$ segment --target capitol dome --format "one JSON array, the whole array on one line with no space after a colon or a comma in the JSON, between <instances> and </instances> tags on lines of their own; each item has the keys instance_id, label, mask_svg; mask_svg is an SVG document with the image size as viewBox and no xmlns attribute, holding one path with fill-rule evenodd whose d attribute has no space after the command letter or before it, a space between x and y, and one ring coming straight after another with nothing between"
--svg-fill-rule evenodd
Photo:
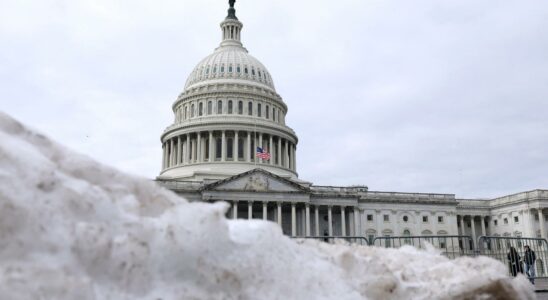
<instances>
[{"instance_id":1,"label":"capitol dome","mask_svg":"<svg viewBox=\"0 0 548 300\"><path fill-rule=\"evenodd\" d=\"M174 123L166 128L161 137L163 151L162 170L157 178L196 181L223 179L258 167L285 178L297 179L296 164L296 147L298 139L294 131L285 124L285 118L288 109L281 96L277 94L270 73L261 62L249 54L241 42L241 32L244 25L237 19L232 1L227 16L221 24L222 40L219 47L211 54L198 63L189 76L182 92L171 107L174 113Z\"/></svg>"}]
</instances>

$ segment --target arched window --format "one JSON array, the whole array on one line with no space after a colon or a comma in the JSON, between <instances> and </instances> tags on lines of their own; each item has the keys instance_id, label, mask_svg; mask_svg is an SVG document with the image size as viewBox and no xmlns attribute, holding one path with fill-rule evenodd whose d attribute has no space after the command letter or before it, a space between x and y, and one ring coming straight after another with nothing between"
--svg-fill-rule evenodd
<instances>
[{"instance_id":1,"label":"arched window","mask_svg":"<svg viewBox=\"0 0 548 300\"><path fill-rule=\"evenodd\" d=\"M280 116L280 110L277 111L277 115L278 123L282 122L281 121Z\"/></svg>"},{"instance_id":2,"label":"arched window","mask_svg":"<svg viewBox=\"0 0 548 300\"><path fill-rule=\"evenodd\" d=\"M258 117L262 117L262 108L260 103L258 103L257 106L257 115Z\"/></svg>"},{"instance_id":3,"label":"arched window","mask_svg":"<svg viewBox=\"0 0 548 300\"><path fill-rule=\"evenodd\" d=\"M201 116L203 115L203 104L201 101L199 104L199 108L198 115Z\"/></svg>"},{"instance_id":4,"label":"arched window","mask_svg":"<svg viewBox=\"0 0 548 300\"><path fill-rule=\"evenodd\" d=\"M220 69L221 73L224 73L225 72L225 68L224 65L221 65Z\"/></svg>"},{"instance_id":5,"label":"arched window","mask_svg":"<svg viewBox=\"0 0 548 300\"><path fill-rule=\"evenodd\" d=\"M215 158L220 160L222 156L222 138L218 137L217 136L216 141L215 154L216 152Z\"/></svg>"},{"instance_id":6,"label":"arched window","mask_svg":"<svg viewBox=\"0 0 548 300\"><path fill-rule=\"evenodd\" d=\"M405 244L411 244L411 239L408 237L411 235L410 231L406 229L406 230L403 231L404 241Z\"/></svg>"},{"instance_id":7,"label":"arched window","mask_svg":"<svg viewBox=\"0 0 548 300\"><path fill-rule=\"evenodd\" d=\"M243 113L243 103L244 102L240 101L238 103L238 114L242 115Z\"/></svg>"},{"instance_id":8,"label":"arched window","mask_svg":"<svg viewBox=\"0 0 548 300\"><path fill-rule=\"evenodd\" d=\"M247 74L248 74L248 68L246 67L244 67L244 73Z\"/></svg>"},{"instance_id":9,"label":"arched window","mask_svg":"<svg viewBox=\"0 0 548 300\"><path fill-rule=\"evenodd\" d=\"M232 65L229 65L228 70L229 73L232 73L233 72L233 68Z\"/></svg>"},{"instance_id":10,"label":"arched window","mask_svg":"<svg viewBox=\"0 0 548 300\"><path fill-rule=\"evenodd\" d=\"M215 65L213 71L213 73L217 73L217 65Z\"/></svg>"},{"instance_id":11,"label":"arched window","mask_svg":"<svg viewBox=\"0 0 548 300\"><path fill-rule=\"evenodd\" d=\"M255 76L255 70L256 69L252 68L252 75Z\"/></svg>"},{"instance_id":12,"label":"arched window","mask_svg":"<svg viewBox=\"0 0 548 300\"><path fill-rule=\"evenodd\" d=\"M212 114L212 101L208 101L207 114L210 115Z\"/></svg>"},{"instance_id":13,"label":"arched window","mask_svg":"<svg viewBox=\"0 0 548 300\"><path fill-rule=\"evenodd\" d=\"M237 73L240 73L241 71L240 65L238 65L237 68Z\"/></svg>"},{"instance_id":14,"label":"arched window","mask_svg":"<svg viewBox=\"0 0 548 300\"><path fill-rule=\"evenodd\" d=\"M227 146L226 144L227 153L227 157L228 159L232 159L233 157L233 138L227 138L226 140Z\"/></svg>"},{"instance_id":15,"label":"arched window","mask_svg":"<svg viewBox=\"0 0 548 300\"><path fill-rule=\"evenodd\" d=\"M266 106L265 116L267 120L268 119L270 118L269 116L270 112L270 108L267 104Z\"/></svg>"},{"instance_id":16,"label":"arched window","mask_svg":"<svg viewBox=\"0 0 548 300\"><path fill-rule=\"evenodd\" d=\"M195 112L195 108L193 103L191 106L191 117L194 117Z\"/></svg>"},{"instance_id":17,"label":"arched window","mask_svg":"<svg viewBox=\"0 0 548 300\"><path fill-rule=\"evenodd\" d=\"M408 222L408 216L404 215L403 217L403 221L406 222Z\"/></svg>"},{"instance_id":18,"label":"arched window","mask_svg":"<svg viewBox=\"0 0 548 300\"><path fill-rule=\"evenodd\" d=\"M229 100L228 103L228 114L232 114L233 112L233 104L232 100Z\"/></svg>"},{"instance_id":19,"label":"arched window","mask_svg":"<svg viewBox=\"0 0 548 300\"><path fill-rule=\"evenodd\" d=\"M272 107L272 117L274 122L276 122L276 118L275 109L276 108Z\"/></svg>"},{"instance_id":20,"label":"arched window","mask_svg":"<svg viewBox=\"0 0 548 300\"><path fill-rule=\"evenodd\" d=\"M217 104L217 114L222 114L223 108L223 104L221 100L219 100Z\"/></svg>"},{"instance_id":21,"label":"arched window","mask_svg":"<svg viewBox=\"0 0 548 300\"><path fill-rule=\"evenodd\" d=\"M186 120L188 116L187 114L188 112L188 107L186 106L184 106L184 114L183 119Z\"/></svg>"},{"instance_id":22,"label":"arched window","mask_svg":"<svg viewBox=\"0 0 548 300\"><path fill-rule=\"evenodd\" d=\"M249 102L248 103L248 115L252 115L253 113L253 105L251 101Z\"/></svg>"}]
</instances>

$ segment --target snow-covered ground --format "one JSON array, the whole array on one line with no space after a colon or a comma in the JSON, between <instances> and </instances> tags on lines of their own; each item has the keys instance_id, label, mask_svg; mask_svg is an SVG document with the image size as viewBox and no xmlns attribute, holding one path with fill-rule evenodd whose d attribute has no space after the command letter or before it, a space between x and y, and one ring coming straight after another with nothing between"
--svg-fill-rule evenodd
<instances>
[{"instance_id":1,"label":"snow-covered ground","mask_svg":"<svg viewBox=\"0 0 548 300\"><path fill-rule=\"evenodd\" d=\"M422 252L408 246L397 250L360 246L332 245L311 241L300 244L284 236L275 223L260 221L235 221L224 218L226 204L189 203L147 179L132 177L73 152L22 125L5 114L0 113L0 299L254 299L535 299L533 288L524 277L508 278L506 267L497 261L482 257L449 260L432 250Z\"/></svg>"}]
</instances>

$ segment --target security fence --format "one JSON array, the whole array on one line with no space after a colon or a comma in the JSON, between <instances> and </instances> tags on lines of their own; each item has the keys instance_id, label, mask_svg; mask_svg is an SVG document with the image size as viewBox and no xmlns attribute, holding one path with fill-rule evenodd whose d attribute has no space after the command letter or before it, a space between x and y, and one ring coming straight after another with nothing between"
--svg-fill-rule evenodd
<instances>
[{"instance_id":1,"label":"security fence","mask_svg":"<svg viewBox=\"0 0 548 300\"><path fill-rule=\"evenodd\" d=\"M446 235L433 236L427 235L429 236L389 236L375 237L371 245L380 247L391 248L398 248L405 245L413 246L419 248L425 248L427 243L442 251L442 254L450 258L455 258L463 256L474 256L475 252L473 246L472 239L470 236Z\"/></svg>"},{"instance_id":2,"label":"security fence","mask_svg":"<svg viewBox=\"0 0 548 300\"><path fill-rule=\"evenodd\" d=\"M329 243L334 243L337 241L344 241L350 243L350 244L369 245L367 238L366 238L362 236L311 236L303 237L299 236L295 236L291 238L298 240L301 239L313 239L318 240Z\"/></svg>"},{"instance_id":3,"label":"security fence","mask_svg":"<svg viewBox=\"0 0 548 300\"><path fill-rule=\"evenodd\" d=\"M510 275L514 275L518 273L523 273L532 277L548 277L546 262L548 255L548 243L545 239L539 238L517 237L481 236L479 236L477 246L478 252L482 255L496 259L508 266L508 271ZM529 246L529 249L534 252L534 261L531 252L526 253L525 246Z\"/></svg>"}]
</instances>

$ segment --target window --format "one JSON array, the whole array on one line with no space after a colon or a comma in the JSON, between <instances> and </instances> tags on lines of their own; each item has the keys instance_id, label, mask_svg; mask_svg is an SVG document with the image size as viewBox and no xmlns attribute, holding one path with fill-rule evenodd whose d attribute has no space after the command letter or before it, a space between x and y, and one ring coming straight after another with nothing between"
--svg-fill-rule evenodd
<instances>
[{"instance_id":1,"label":"window","mask_svg":"<svg viewBox=\"0 0 548 300\"><path fill-rule=\"evenodd\" d=\"M408 222L408 216L403 216L403 220L404 222Z\"/></svg>"},{"instance_id":2,"label":"window","mask_svg":"<svg viewBox=\"0 0 548 300\"><path fill-rule=\"evenodd\" d=\"M514 220L515 223L519 223L519 218L520 217L516 216L515 215Z\"/></svg>"},{"instance_id":3,"label":"window","mask_svg":"<svg viewBox=\"0 0 548 300\"><path fill-rule=\"evenodd\" d=\"M495 226L499 225L498 224L498 221L496 220L493 221Z\"/></svg>"},{"instance_id":4,"label":"window","mask_svg":"<svg viewBox=\"0 0 548 300\"><path fill-rule=\"evenodd\" d=\"M422 219L424 223L427 223L428 221L428 216L423 216Z\"/></svg>"},{"instance_id":5,"label":"window","mask_svg":"<svg viewBox=\"0 0 548 300\"><path fill-rule=\"evenodd\" d=\"M225 69L224 70L224 65L222 65L220 69L221 73L224 73Z\"/></svg>"},{"instance_id":6,"label":"window","mask_svg":"<svg viewBox=\"0 0 548 300\"><path fill-rule=\"evenodd\" d=\"M208 66L206 70L206 75L209 74L210 67Z\"/></svg>"},{"instance_id":7,"label":"window","mask_svg":"<svg viewBox=\"0 0 548 300\"><path fill-rule=\"evenodd\" d=\"M411 234L409 230L404 230L403 233L404 238L405 236L404 241L405 244L409 244L411 243L411 239L409 237Z\"/></svg>"},{"instance_id":8,"label":"window","mask_svg":"<svg viewBox=\"0 0 548 300\"><path fill-rule=\"evenodd\" d=\"M191 107L191 117L194 117L195 111L194 104L192 104Z\"/></svg>"},{"instance_id":9,"label":"window","mask_svg":"<svg viewBox=\"0 0 548 300\"><path fill-rule=\"evenodd\" d=\"M221 159L222 153L222 140L219 136L217 139L216 137L216 146L215 151L216 155L215 158L217 159Z\"/></svg>"},{"instance_id":10,"label":"window","mask_svg":"<svg viewBox=\"0 0 548 300\"><path fill-rule=\"evenodd\" d=\"M226 144L227 156L228 159L232 159L233 157L233 138L227 138L226 140L227 146Z\"/></svg>"},{"instance_id":11,"label":"window","mask_svg":"<svg viewBox=\"0 0 548 300\"><path fill-rule=\"evenodd\" d=\"M217 73L217 65L215 65L213 71L213 73Z\"/></svg>"},{"instance_id":12,"label":"window","mask_svg":"<svg viewBox=\"0 0 548 300\"><path fill-rule=\"evenodd\" d=\"M208 101L207 112L208 115L211 115L212 113L212 101Z\"/></svg>"},{"instance_id":13,"label":"window","mask_svg":"<svg viewBox=\"0 0 548 300\"><path fill-rule=\"evenodd\" d=\"M273 106L272 110L272 114L273 120L275 123L276 119L275 108Z\"/></svg>"},{"instance_id":14,"label":"window","mask_svg":"<svg viewBox=\"0 0 548 300\"><path fill-rule=\"evenodd\" d=\"M253 113L253 105L251 101L249 102L248 103L248 115L252 115Z\"/></svg>"},{"instance_id":15,"label":"window","mask_svg":"<svg viewBox=\"0 0 548 300\"><path fill-rule=\"evenodd\" d=\"M203 104L201 101L199 104L199 108L198 115L201 116L203 115Z\"/></svg>"},{"instance_id":16,"label":"window","mask_svg":"<svg viewBox=\"0 0 548 300\"><path fill-rule=\"evenodd\" d=\"M253 67L252 70L252 75L255 76L255 71Z\"/></svg>"},{"instance_id":17,"label":"window","mask_svg":"<svg viewBox=\"0 0 548 300\"><path fill-rule=\"evenodd\" d=\"M223 106L223 104L221 100L219 100L217 106L217 114L222 114Z\"/></svg>"},{"instance_id":18,"label":"window","mask_svg":"<svg viewBox=\"0 0 548 300\"><path fill-rule=\"evenodd\" d=\"M262 110L260 102L257 106L257 113L258 117L262 117Z\"/></svg>"},{"instance_id":19,"label":"window","mask_svg":"<svg viewBox=\"0 0 548 300\"><path fill-rule=\"evenodd\" d=\"M373 221L373 215L372 214L368 214L367 217L367 221Z\"/></svg>"},{"instance_id":20,"label":"window","mask_svg":"<svg viewBox=\"0 0 548 300\"><path fill-rule=\"evenodd\" d=\"M232 100L229 100L228 103L228 114L232 114L233 112L233 104Z\"/></svg>"},{"instance_id":21,"label":"window","mask_svg":"<svg viewBox=\"0 0 548 300\"><path fill-rule=\"evenodd\" d=\"M244 157L244 139L242 138L238 138L238 157L239 159L243 159Z\"/></svg>"},{"instance_id":22,"label":"window","mask_svg":"<svg viewBox=\"0 0 548 300\"><path fill-rule=\"evenodd\" d=\"M239 65L237 67L237 73L240 73L241 71L241 69Z\"/></svg>"},{"instance_id":23,"label":"window","mask_svg":"<svg viewBox=\"0 0 548 300\"><path fill-rule=\"evenodd\" d=\"M444 221L444 220L443 216L438 216L438 223L443 223Z\"/></svg>"},{"instance_id":24,"label":"window","mask_svg":"<svg viewBox=\"0 0 548 300\"><path fill-rule=\"evenodd\" d=\"M383 215L383 218L384 222L389 222L389 215L385 215L387 214Z\"/></svg>"},{"instance_id":25,"label":"window","mask_svg":"<svg viewBox=\"0 0 548 300\"><path fill-rule=\"evenodd\" d=\"M268 105L266 105L266 109L265 114L266 119L270 119L269 118L270 109Z\"/></svg>"},{"instance_id":26,"label":"window","mask_svg":"<svg viewBox=\"0 0 548 300\"><path fill-rule=\"evenodd\" d=\"M229 73L232 73L233 70L232 65L229 65L228 70Z\"/></svg>"},{"instance_id":27,"label":"window","mask_svg":"<svg viewBox=\"0 0 548 300\"><path fill-rule=\"evenodd\" d=\"M209 138L206 138L205 141L205 160L209 160L209 151L210 153L209 144Z\"/></svg>"},{"instance_id":28,"label":"window","mask_svg":"<svg viewBox=\"0 0 548 300\"><path fill-rule=\"evenodd\" d=\"M242 115L243 113L243 103L244 102L240 101L238 103L238 114Z\"/></svg>"},{"instance_id":29,"label":"window","mask_svg":"<svg viewBox=\"0 0 548 300\"><path fill-rule=\"evenodd\" d=\"M538 221L539 219L539 218L538 214L535 214L535 220Z\"/></svg>"},{"instance_id":30,"label":"window","mask_svg":"<svg viewBox=\"0 0 548 300\"><path fill-rule=\"evenodd\" d=\"M508 219L506 218L504 218L504 223L505 225L508 224Z\"/></svg>"},{"instance_id":31,"label":"window","mask_svg":"<svg viewBox=\"0 0 548 300\"><path fill-rule=\"evenodd\" d=\"M248 74L248 69L246 66L244 69L244 73L247 74Z\"/></svg>"},{"instance_id":32,"label":"window","mask_svg":"<svg viewBox=\"0 0 548 300\"><path fill-rule=\"evenodd\" d=\"M183 119L187 120L185 119L187 119L188 108L186 105L184 108L184 115Z\"/></svg>"}]
</instances>

